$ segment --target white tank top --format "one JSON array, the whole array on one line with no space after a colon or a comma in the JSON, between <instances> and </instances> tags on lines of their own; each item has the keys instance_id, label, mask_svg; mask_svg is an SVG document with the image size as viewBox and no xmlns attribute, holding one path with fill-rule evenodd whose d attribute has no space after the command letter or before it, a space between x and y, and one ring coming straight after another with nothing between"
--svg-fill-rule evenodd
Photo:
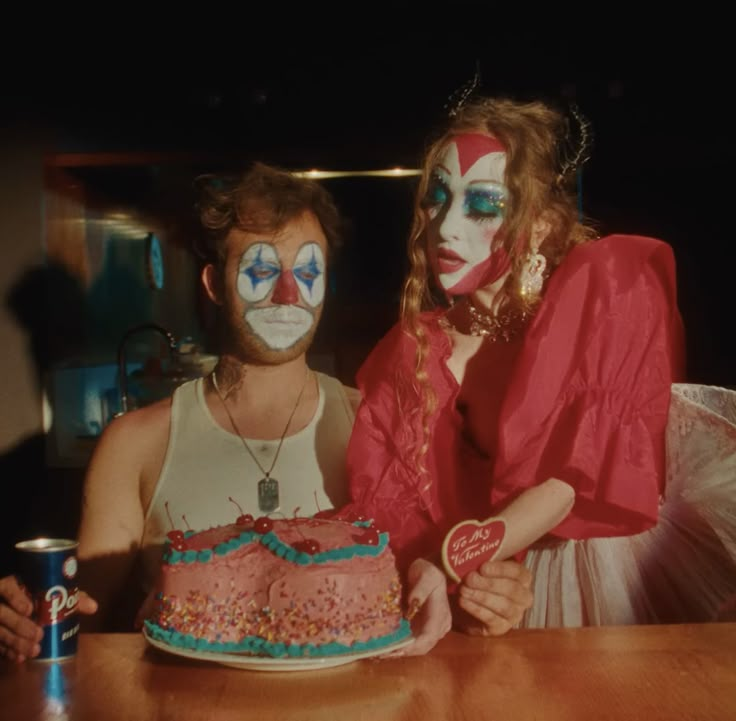
<instances>
[{"instance_id":1,"label":"white tank top","mask_svg":"<svg viewBox=\"0 0 736 721\"><path fill-rule=\"evenodd\" d=\"M161 557L161 547L172 526L165 506L166 502L175 528L199 530L235 522L241 511L227 498L232 497L245 512L256 518L264 514L258 510L257 483L265 475L258 467L238 436L228 432L216 423L205 401L202 378L183 383L175 390L172 400L169 441L161 473L146 514L142 541L144 590L149 590L157 573ZM346 450L354 419L353 409L341 381L315 371L318 380L319 398L316 412L308 425L296 434L286 437L271 475L279 483L280 511L285 517L310 516L319 511L342 505L348 501ZM273 461L279 440L245 440L263 467L268 469Z\"/></svg>"}]
</instances>

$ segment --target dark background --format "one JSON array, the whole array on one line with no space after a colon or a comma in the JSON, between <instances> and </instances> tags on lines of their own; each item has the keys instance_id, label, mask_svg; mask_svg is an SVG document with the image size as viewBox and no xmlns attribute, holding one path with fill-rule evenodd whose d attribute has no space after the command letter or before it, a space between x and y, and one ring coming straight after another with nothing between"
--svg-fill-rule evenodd
<instances>
[{"instance_id":1,"label":"dark background","mask_svg":"<svg viewBox=\"0 0 736 721\"><path fill-rule=\"evenodd\" d=\"M4 66L3 117L20 125L37 125L49 131L49 148L58 153L110 153L111 162L73 170L98 192L150 209L175 224L191 223L192 179L199 172L240 170L253 158L295 169L363 169L398 166L417 167L428 132L443 115L448 96L480 69L483 92L525 99L540 98L562 105L574 100L592 123L596 143L583 175L583 209L602 231L654 235L672 244L677 257L680 304L688 332L689 380L736 386L736 350L732 322L735 251L730 226L736 154L732 111L733 39L723 13L701 5L649 16L625 6L588 8L568 17L519 6L514 17L487 3L463 2L440 5L395 2L364 5L198 6L161 15L119 14L80 32L60 31L50 19L37 39L44 48L45 63L34 68L32 53L13 50ZM376 325L367 331L371 342L392 318L405 265L404 250L413 180L353 179L327 182L352 226L336 277L339 303L381 306Z\"/></svg>"}]
</instances>

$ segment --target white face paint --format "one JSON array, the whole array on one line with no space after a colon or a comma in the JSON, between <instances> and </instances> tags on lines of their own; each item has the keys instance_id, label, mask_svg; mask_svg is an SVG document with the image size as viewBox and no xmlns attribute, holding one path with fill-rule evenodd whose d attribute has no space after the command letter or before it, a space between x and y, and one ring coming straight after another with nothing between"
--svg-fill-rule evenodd
<instances>
[{"instance_id":1,"label":"white face paint","mask_svg":"<svg viewBox=\"0 0 736 721\"><path fill-rule=\"evenodd\" d=\"M284 265L281 253L288 254L290 239L284 243L257 242L247 248L240 259L236 290L245 303L244 316L249 327L270 349L283 350L292 346L309 333L315 322L315 316L311 310L317 308L322 304L325 294L325 263L323 250L316 241L305 242L298 250L290 267ZM266 306L258 305L263 301L269 302Z\"/></svg>"},{"instance_id":2,"label":"white face paint","mask_svg":"<svg viewBox=\"0 0 736 721\"><path fill-rule=\"evenodd\" d=\"M251 308L245 311L245 320L253 331L257 335L271 348L275 350L283 350L291 347L310 331L314 323L314 317L310 311L299 306L291 305L279 305L260 308Z\"/></svg>"},{"instance_id":3,"label":"white face paint","mask_svg":"<svg viewBox=\"0 0 736 721\"><path fill-rule=\"evenodd\" d=\"M436 166L423 204L427 210L428 226L432 264L442 287L455 294L469 293L495 279L505 266L507 258L501 248L497 254L494 241L503 221L507 192L503 182L507 155L499 149L492 152L483 152L494 141L488 137L483 143L483 136L466 135L449 144Z\"/></svg>"}]
</instances>

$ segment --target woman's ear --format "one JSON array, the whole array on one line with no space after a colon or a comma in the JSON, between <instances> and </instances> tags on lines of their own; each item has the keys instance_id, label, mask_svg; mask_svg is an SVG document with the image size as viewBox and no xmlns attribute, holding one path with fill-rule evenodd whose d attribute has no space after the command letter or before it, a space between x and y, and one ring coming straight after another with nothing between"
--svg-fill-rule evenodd
<instances>
[{"instance_id":1,"label":"woman's ear","mask_svg":"<svg viewBox=\"0 0 736 721\"><path fill-rule=\"evenodd\" d=\"M223 305L221 276L214 264L209 263L202 268L201 280L207 294L211 301L218 305Z\"/></svg>"}]
</instances>

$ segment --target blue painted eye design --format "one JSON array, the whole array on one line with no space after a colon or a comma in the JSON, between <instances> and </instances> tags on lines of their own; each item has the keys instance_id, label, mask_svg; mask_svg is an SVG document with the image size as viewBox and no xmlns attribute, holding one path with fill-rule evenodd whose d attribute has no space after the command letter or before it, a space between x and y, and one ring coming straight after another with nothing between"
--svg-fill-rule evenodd
<instances>
[{"instance_id":1,"label":"blue painted eye design","mask_svg":"<svg viewBox=\"0 0 736 721\"><path fill-rule=\"evenodd\" d=\"M503 193L489 189L471 189L466 191L464 202L464 211L466 216L476 220L481 220L492 219L503 216L505 205L505 201Z\"/></svg>"},{"instance_id":2,"label":"blue painted eye design","mask_svg":"<svg viewBox=\"0 0 736 721\"><path fill-rule=\"evenodd\" d=\"M281 272L281 267L277 264L262 258L262 249L259 248L258 253L252 264L241 270L250 280L254 289L259 283L270 280L276 276Z\"/></svg>"},{"instance_id":3,"label":"blue painted eye design","mask_svg":"<svg viewBox=\"0 0 736 721\"><path fill-rule=\"evenodd\" d=\"M444 205L448 202L450 195L449 189L440 176L435 174L431 178L425 195L422 202L422 207L429 208Z\"/></svg>"},{"instance_id":4,"label":"blue painted eye design","mask_svg":"<svg viewBox=\"0 0 736 721\"><path fill-rule=\"evenodd\" d=\"M316 260L313 252L311 258L305 263L294 267L293 272L295 277L306 285L310 292L315 281L323 272Z\"/></svg>"}]
</instances>

